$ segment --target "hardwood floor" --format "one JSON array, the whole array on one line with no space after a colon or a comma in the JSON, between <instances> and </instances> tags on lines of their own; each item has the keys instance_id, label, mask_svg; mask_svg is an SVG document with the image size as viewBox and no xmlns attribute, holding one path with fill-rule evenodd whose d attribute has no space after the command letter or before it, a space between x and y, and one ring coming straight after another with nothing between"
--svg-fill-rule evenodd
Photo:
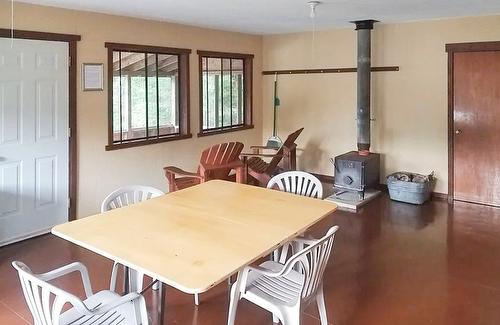
<instances>
[{"instance_id":1,"label":"hardwood floor","mask_svg":"<svg viewBox=\"0 0 500 325\"><path fill-rule=\"evenodd\" d=\"M500 324L500 209L456 202L454 208L441 201L433 201L421 207L394 202L384 196L366 206L357 214L338 211L310 230L312 234L321 235L330 225L337 224L341 227L335 242L334 251L324 277L325 291L329 322L336 325L377 324L472 324L477 325ZM43 272L78 259L89 267L94 290L108 287L111 262L51 235L47 235L0 249L0 324L27 324L33 321L22 296L18 279L10 264L12 260L23 260L36 272ZM168 287L166 324L196 325L225 324L228 306L227 284L223 284L200 296L202 304L196 309L192 297ZM272 324L271 315L243 300L239 305L236 324L243 325ZM81 295L83 291L77 277L70 276L57 284ZM303 325L319 324L315 305L311 305L304 310ZM147 298L149 307L155 306L156 297L148 293Z\"/></svg>"}]
</instances>

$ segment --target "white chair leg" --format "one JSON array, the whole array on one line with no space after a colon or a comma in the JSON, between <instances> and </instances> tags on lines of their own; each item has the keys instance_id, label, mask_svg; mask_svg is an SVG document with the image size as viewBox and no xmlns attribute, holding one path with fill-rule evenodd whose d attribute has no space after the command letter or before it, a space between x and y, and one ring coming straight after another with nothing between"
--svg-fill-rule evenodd
<instances>
[{"instance_id":1,"label":"white chair leg","mask_svg":"<svg viewBox=\"0 0 500 325\"><path fill-rule=\"evenodd\" d=\"M280 257L280 255L279 257L280 253L278 250L276 250L271 253L271 257L270 260L278 262L276 261L279 261Z\"/></svg>"},{"instance_id":2,"label":"white chair leg","mask_svg":"<svg viewBox=\"0 0 500 325\"><path fill-rule=\"evenodd\" d=\"M117 273L119 272L119 268L120 266L118 263L114 262L112 269L111 277L110 282L110 291L116 292Z\"/></svg>"},{"instance_id":3,"label":"white chair leg","mask_svg":"<svg viewBox=\"0 0 500 325\"><path fill-rule=\"evenodd\" d=\"M197 292L195 295L194 293L194 297L195 305L198 306L199 306L199 295Z\"/></svg>"},{"instance_id":4,"label":"white chair leg","mask_svg":"<svg viewBox=\"0 0 500 325\"><path fill-rule=\"evenodd\" d=\"M236 284L240 284L238 280L237 283L233 284L232 288L231 288L229 309L227 325L234 325L236 314L237 306L239 302L239 291Z\"/></svg>"},{"instance_id":5,"label":"white chair leg","mask_svg":"<svg viewBox=\"0 0 500 325\"><path fill-rule=\"evenodd\" d=\"M233 275L230 275L227 280L229 287L231 287L234 282L233 279ZM236 276L237 278L237 275Z\"/></svg>"},{"instance_id":6,"label":"white chair leg","mask_svg":"<svg viewBox=\"0 0 500 325\"><path fill-rule=\"evenodd\" d=\"M279 322L279 318L273 314L272 316L273 320L274 325L275 324L278 324Z\"/></svg>"},{"instance_id":7,"label":"white chair leg","mask_svg":"<svg viewBox=\"0 0 500 325\"><path fill-rule=\"evenodd\" d=\"M284 313L283 317L284 317L283 325L300 325L301 316L300 314L300 310L298 309L296 310L288 310L288 311Z\"/></svg>"},{"instance_id":8,"label":"white chair leg","mask_svg":"<svg viewBox=\"0 0 500 325\"><path fill-rule=\"evenodd\" d=\"M132 292L139 292L143 289L143 285L144 275L143 273L131 268L128 268L129 272L129 277L128 275L129 281L129 291Z\"/></svg>"},{"instance_id":9,"label":"white chair leg","mask_svg":"<svg viewBox=\"0 0 500 325\"><path fill-rule=\"evenodd\" d=\"M321 323L321 325L328 325L326 308L325 303L323 290L323 286L321 285L318 289L316 297L317 304Z\"/></svg>"}]
</instances>

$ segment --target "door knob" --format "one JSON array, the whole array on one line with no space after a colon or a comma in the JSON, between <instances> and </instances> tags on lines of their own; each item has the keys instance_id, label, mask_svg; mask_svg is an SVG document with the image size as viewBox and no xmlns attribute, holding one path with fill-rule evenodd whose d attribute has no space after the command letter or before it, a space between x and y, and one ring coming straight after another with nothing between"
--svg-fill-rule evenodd
<instances>
[{"instance_id":1,"label":"door knob","mask_svg":"<svg viewBox=\"0 0 500 325\"><path fill-rule=\"evenodd\" d=\"M460 129L456 129L455 132L456 136L457 135L461 134L462 131Z\"/></svg>"}]
</instances>

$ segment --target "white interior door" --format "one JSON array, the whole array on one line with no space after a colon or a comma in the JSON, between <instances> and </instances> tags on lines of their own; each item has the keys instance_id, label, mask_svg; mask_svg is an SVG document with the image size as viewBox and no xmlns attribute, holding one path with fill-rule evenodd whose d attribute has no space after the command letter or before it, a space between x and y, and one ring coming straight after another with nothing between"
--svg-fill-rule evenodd
<instances>
[{"instance_id":1,"label":"white interior door","mask_svg":"<svg viewBox=\"0 0 500 325\"><path fill-rule=\"evenodd\" d=\"M69 152L68 148L69 112L68 87L68 44L64 42L40 41L16 39L12 44L10 39L0 38L0 246L46 232L54 225L67 221L68 217L68 191L69 177L68 172Z\"/></svg>"}]
</instances>

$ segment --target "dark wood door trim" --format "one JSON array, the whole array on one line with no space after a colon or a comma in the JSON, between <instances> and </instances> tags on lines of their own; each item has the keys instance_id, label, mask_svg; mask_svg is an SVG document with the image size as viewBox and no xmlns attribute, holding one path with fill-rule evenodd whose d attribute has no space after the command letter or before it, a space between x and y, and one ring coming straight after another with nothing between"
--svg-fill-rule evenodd
<instances>
[{"instance_id":1,"label":"dark wood door trim","mask_svg":"<svg viewBox=\"0 0 500 325\"><path fill-rule=\"evenodd\" d=\"M77 42L81 40L81 35L49 33L35 31L15 30L13 32L14 38L48 41L68 42L69 53L68 53L70 62L69 71L69 126L70 130L69 147L69 197L68 218L70 221L76 219L77 189L77 113ZM10 29L0 29L0 37L4 38L8 38L12 36Z\"/></svg>"},{"instance_id":2,"label":"dark wood door trim","mask_svg":"<svg viewBox=\"0 0 500 325\"><path fill-rule=\"evenodd\" d=\"M492 41L490 42L484 42L462 43L456 43L446 44L445 48L447 53L460 52L471 52L494 51L500 51L500 41Z\"/></svg>"},{"instance_id":3,"label":"dark wood door trim","mask_svg":"<svg viewBox=\"0 0 500 325\"><path fill-rule=\"evenodd\" d=\"M19 30L14 29L13 34L14 38L23 39L39 40L54 41L68 42L72 42L81 41L81 35L68 34L52 33L35 31ZM7 38L11 38L11 29L6 29L0 28L0 37Z\"/></svg>"},{"instance_id":4,"label":"dark wood door trim","mask_svg":"<svg viewBox=\"0 0 500 325\"><path fill-rule=\"evenodd\" d=\"M453 84L454 56L454 52L448 52L448 203L453 203L454 199L454 133L453 135L454 127L454 88Z\"/></svg>"},{"instance_id":5,"label":"dark wood door trim","mask_svg":"<svg viewBox=\"0 0 500 325\"><path fill-rule=\"evenodd\" d=\"M494 41L490 42L457 43L446 44L445 49L448 54L448 203L454 203L454 132L455 128L454 121L454 64L454 54L461 52L473 52L496 51L500 51L500 41Z\"/></svg>"}]
</instances>

